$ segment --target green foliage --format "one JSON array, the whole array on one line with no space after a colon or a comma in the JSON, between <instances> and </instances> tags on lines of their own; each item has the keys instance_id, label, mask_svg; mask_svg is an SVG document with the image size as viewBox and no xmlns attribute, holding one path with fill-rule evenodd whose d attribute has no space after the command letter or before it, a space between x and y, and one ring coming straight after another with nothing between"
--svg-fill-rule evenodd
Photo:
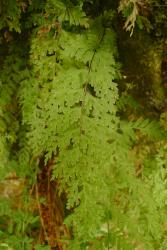
<instances>
[{"instance_id":1,"label":"green foliage","mask_svg":"<svg viewBox=\"0 0 167 250\"><path fill-rule=\"evenodd\" d=\"M21 10L21 6L19 5L19 1L13 0L8 0L6 1L2 0L0 3L0 13L1 17L0 22L0 30L5 27L5 28L8 27L10 31L14 30L18 32L21 32L20 27L19 18L20 20Z\"/></svg>"},{"instance_id":2,"label":"green foliage","mask_svg":"<svg viewBox=\"0 0 167 250\"><path fill-rule=\"evenodd\" d=\"M53 158L52 180L59 181L57 193L66 195L65 207L66 213L64 222L71 231L71 239L60 239L65 241L68 249L74 250L89 249L145 249L150 250L165 249L166 245L166 163L166 136L165 126L162 121L163 115L161 115L161 121L155 120L142 110L138 101L126 91L121 91L120 76L120 67L118 60L116 33L114 29L115 8L107 9L108 4L95 13L89 14L90 1L70 1L48 0L40 5L39 1L30 1L25 3L10 1L0 3L7 11L0 19L0 29L8 27L10 31L14 30L22 33L19 35L12 32L13 40L5 44L7 51L1 67L0 84L0 184L6 183L11 174L17 177L17 189L22 193L13 193L5 189L0 192L0 247L11 250L50 249L49 242L41 244L37 237L40 225L41 214L37 215L31 207L35 198L29 194L35 186L42 160L47 165ZM136 1L122 1L121 12L129 3L133 3L132 13L128 15L126 28L133 32L139 6ZM94 1L95 6L101 6L98 2ZM127 90L129 85L126 83Z\"/></svg>"}]
</instances>

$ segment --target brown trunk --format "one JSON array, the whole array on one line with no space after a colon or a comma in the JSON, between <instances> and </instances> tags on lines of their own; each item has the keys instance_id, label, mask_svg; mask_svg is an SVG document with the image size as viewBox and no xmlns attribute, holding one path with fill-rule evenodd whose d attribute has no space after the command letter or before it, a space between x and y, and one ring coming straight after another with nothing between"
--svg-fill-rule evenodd
<instances>
[{"instance_id":1,"label":"brown trunk","mask_svg":"<svg viewBox=\"0 0 167 250\"><path fill-rule=\"evenodd\" d=\"M70 238L70 234L68 229L67 228L63 223L64 219L64 205L61 197L59 196L58 191L58 181L51 181L51 175L53 163L53 161L49 161L47 165L42 164L44 165L43 166L37 176L36 193L36 197L37 197L40 216L43 234L42 232L42 242L47 241L51 249L57 249L61 250L66 248L64 243L63 245L62 237L63 238L68 239Z\"/></svg>"}]
</instances>

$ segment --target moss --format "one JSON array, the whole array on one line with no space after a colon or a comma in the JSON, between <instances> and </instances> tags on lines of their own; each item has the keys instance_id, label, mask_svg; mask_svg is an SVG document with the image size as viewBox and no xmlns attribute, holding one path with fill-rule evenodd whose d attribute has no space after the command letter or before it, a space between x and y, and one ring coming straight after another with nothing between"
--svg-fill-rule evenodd
<instances>
[{"instance_id":1,"label":"moss","mask_svg":"<svg viewBox=\"0 0 167 250\"><path fill-rule=\"evenodd\" d=\"M162 57L163 47L162 43L158 43L153 41L149 34L137 31L136 30L131 38L127 33L123 32L125 31L120 31L118 40L119 46L120 59L122 63L122 67L123 73L126 77L126 83L128 82L133 84L133 91L132 95L137 99L141 101L145 105L149 107L154 105L157 109L165 99L165 95L164 88L162 82L162 62L163 58Z\"/></svg>"}]
</instances>

